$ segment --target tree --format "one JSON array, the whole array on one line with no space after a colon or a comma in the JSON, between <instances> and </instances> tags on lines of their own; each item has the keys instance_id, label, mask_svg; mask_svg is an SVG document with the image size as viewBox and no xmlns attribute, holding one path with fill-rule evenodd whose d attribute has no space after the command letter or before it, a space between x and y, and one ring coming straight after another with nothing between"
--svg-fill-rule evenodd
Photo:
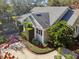
<instances>
[{"instance_id":1,"label":"tree","mask_svg":"<svg viewBox=\"0 0 79 59\"><path fill-rule=\"evenodd\" d=\"M48 5L51 6L66 6L71 4L76 1L79 1L77 0L48 0Z\"/></svg>"},{"instance_id":2,"label":"tree","mask_svg":"<svg viewBox=\"0 0 79 59\"><path fill-rule=\"evenodd\" d=\"M48 5L51 6L52 6L54 1L52 0L48 0Z\"/></svg>"},{"instance_id":3,"label":"tree","mask_svg":"<svg viewBox=\"0 0 79 59\"><path fill-rule=\"evenodd\" d=\"M3 4L3 0L0 0L0 6L4 5Z\"/></svg>"},{"instance_id":4,"label":"tree","mask_svg":"<svg viewBox=\"0 0 79 59\"><path fill-rule=\"evenodd\" d=\"M1 15L6 15L7 17L11 17L13 14L13 9L12 5L9 5L8 4L0 6L0 15L3 16Z\"/></svg>"},{"instance_id":5,"label":"tree","mask_svg":"<svg viewBox=\"0 0 79 59\"><path fill-rule=\"evenodd\" d=\"M32 7L30 4L28 4L27 0L16 0L18 1L14 0L11 0L11 4L13 5L14 11L16 15L22 15L30 12L30 11Z\"/></svg>"},{"instance_id":6,"label":"tree","mask_svg":"<svg viewBox=\"0 0 79 59\"><path fill-rule=\"evenodd\" d=\"M29 18L26 18L23 23L24 29L24 31L26 31L29 30L27 31L32 30L32 24L33 23L29 22Z\"/></svg>"},{"instance_id":7,"label":"tree","mask_svg":"<svg viewBox=\"0 0 79 59\"><path fill-rule=\"evenodd\" d=\"M50 38L50 42L56 47L61 46L67 46L73 43L74 41L74 36L73 38L74 30L70 25L69 27L65 21L61 21L59 22L58 22L52 26L48 29L48 34Z\"/></svg>"}]
</instances>

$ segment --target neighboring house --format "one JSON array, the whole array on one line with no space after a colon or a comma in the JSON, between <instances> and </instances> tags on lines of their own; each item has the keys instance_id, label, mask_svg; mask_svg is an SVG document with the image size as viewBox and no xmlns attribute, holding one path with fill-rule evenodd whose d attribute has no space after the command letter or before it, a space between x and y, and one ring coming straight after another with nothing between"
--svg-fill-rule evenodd
<instances>
[{"instance_id":1,"label":"neighboring house","mask_svg":"<svg viewBox=\"0 0 79 59\"><path fill-rule=\"evenodd\" d=\"M32 25L33 30L30 31L28 35L29 35L29 40L32 40L34 38L41 42L44 46L45 42L45 40L49 39L48 38L48 36L47 32L46 32L49 27L50 26L51 26L57 22L61 20L63 20L67 21L67 24L71 26L75 27L76 31L75 32L75 36L74 34L75 37L78 36L79 32L79 26L78 13L77 15L75 10L71 10L70 8L66 7L36 7L32 9L30 14L26 14L19 17L21 18L16 19L22 23L23 22L26 20L27 22L26 18L28 18L28 22L31 22L33 26Z\"/></svg>"},{"instance_id":2,"label":"neighboring house","mask_svg":"<svg viewBox=\"0 0 79 59\"><path fill-rule=\"evenodd\" d=\"M15 23L16 23L14 20L10 19L7 17L9 15L4 15L0 16L0 24L1 22L0 27L0 35L8 35L6 36L13 34L18 34L19 32L17 27Z\"/></svg>"}]
</instances>

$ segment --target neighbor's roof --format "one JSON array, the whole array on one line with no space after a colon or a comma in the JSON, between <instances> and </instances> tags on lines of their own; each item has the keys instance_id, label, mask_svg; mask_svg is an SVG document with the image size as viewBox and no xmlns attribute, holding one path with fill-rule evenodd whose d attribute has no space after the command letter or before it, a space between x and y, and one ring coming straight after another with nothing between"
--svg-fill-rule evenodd
<instances>
[{"instance_id":1,"label":"neighbor's roof","mask_svg":"<svg viewBox=\"0 0 79 59\"><path fill-rule=\"evenodd\" d=\"M70 9L69 9L66 14L62 17L62 20L69 21L69 20L72 16L74 13L74 11Z\"/></svg>"},{"instance_id":2,"label":"neighbor's roof","mask_svg":"<svg viewBox=\"0 0 79 59\"><path fill-rule=\"evenodd\" d=\"M40 25L44 28L48 28L50 26L49 13L45 13L47 12L43 13L32 13L33 16Z\"/></svg>"},{"instance_id":3,"label":"neighbor's roof","mask_svg":"<svg viewBox=\"0 0 79 59\"><path fill-rule=\"evenodd\" d=\"M50 21L50 25L54 24L58 19L61 19L68 10L68 7L36 7L32 9L31 12L48 12L49 13Z\"/></svg>"},{"instance_id":4,"label":"neighbor's roof","mask_svg":"<svg viewBox=\"0 0 79 59\"><path fill-rule=\"evenodd\" d=\"M76 20L78 20L79 15L79 11L78 13L79 9L78 11L76 10L75 9L73 14L74 15L72 15L67 23L68 25L73 26L75 24Z\"/></svg>"},{"instance_id":5,"label":"neighbor's roof","mask_svg":"<svg viewBox=\"0 0 79 59\"><path fill-rule=\"evenodd\" d=\"M32 14L30 13L26 14L25 14L17 17L17 21L23 22L26 18L27 17Z\"/></svg>"}]
</instances>

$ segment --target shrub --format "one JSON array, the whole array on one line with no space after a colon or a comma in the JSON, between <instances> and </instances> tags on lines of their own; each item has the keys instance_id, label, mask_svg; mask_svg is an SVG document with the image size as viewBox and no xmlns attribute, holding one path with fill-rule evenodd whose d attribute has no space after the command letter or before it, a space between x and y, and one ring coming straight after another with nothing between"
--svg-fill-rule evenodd
<instances>
[{"instance_id":1,"label":"shrub","mask_svg":"<svg viewBox=\"0 0 79 59\"><path fill-rule=\"evenodd\" d=\"M64 57L65 55L65 59L74 59L74 57L70 54L65 54Z\"/></svg>"},{"instance_id":2,"label":"shrub","mask_svg":"<svg viewBox=\"0 0 79 59\"><path fill-rule=\"evenodd\" d=\"M60 47L56 50L61 54L62 52L62 48Z\"/></svg>"},{"instance_id":3,"label":"shrub","mask_svg":"<svg viewBox=\"0 0 79 59\"><path fill-rule=\"evenodd\" d=\"M53 47L56 47L65 46L65 47L70 45L71 46L73 42L74 44L74 39L73 35L74 33L74 29L70 26L67 25L66 21L61 21L59 22L58 22L52 26L48 29L48 34L50 38L51 43L55 46Z\"/></svg>"},{"instance_id":4,"label":"shrub","mask_svg":"<svg viewBox=\"0 0 79 59\"><path fill-rule=\"evenodd\" d=\"M55 54L54 59L61 59L61 56L60 55L56 55Z\"/></svg>"},{"instance_id":5,"label":"shrub","mask_svg":"<svg viewBox=\"0 0 79 59\"><path fill-rule=\"evenodd\" d=\"M35 45L39 47L42 47L42 43L39 41L35 39L31 39L33 40L31 42Z\"/></svg>"},{"instance_id":6,"label":"shrub","mask_svg":"<svg viewBox=\"0 0 79 59\"><path fill-rule=\"evenodd\" d=\"M77 49L76 48L75 53L79 54L79 49Z\"/></svg>"},{"instance_id":7,"label":"shrub","mask_svg":"<svg viewBox=\"0 0 79 59\"><path fill-rule=\"evenodd\" d=\"M33 39L32 42L33 44L38 45L41 43L37 40Z\"/></svg>"},{"instance_id":8,"label":"shrub","mask_svg":"<svg viewBox=\"0 0 79 59\"><path fill-rule=\"evenodd\" d=\"M27 36L26 32L21 32L20 35L21 37L27 40Z\"/></svg>"}]
</instances>

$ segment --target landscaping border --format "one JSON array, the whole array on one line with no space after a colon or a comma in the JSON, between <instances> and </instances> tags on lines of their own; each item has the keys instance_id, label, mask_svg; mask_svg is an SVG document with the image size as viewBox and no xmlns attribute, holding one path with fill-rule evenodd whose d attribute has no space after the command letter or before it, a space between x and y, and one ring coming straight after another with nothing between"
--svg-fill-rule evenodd
<instances>
[{"instance_id":1,"label":"landscaping border","mask_svg":"<svg viewBox=\"0 0 79 59\"><path fill-rule=\"evenodd\" d=\"M56 49L53 48L47 48L49 47L45 48L47 47L43 48L40 48L34 45L28 41L25 42L25 39L24 42L23 42L27 49L32 52L36 54L46 54L51 52Z\"/></svg>"}]
</instances>

